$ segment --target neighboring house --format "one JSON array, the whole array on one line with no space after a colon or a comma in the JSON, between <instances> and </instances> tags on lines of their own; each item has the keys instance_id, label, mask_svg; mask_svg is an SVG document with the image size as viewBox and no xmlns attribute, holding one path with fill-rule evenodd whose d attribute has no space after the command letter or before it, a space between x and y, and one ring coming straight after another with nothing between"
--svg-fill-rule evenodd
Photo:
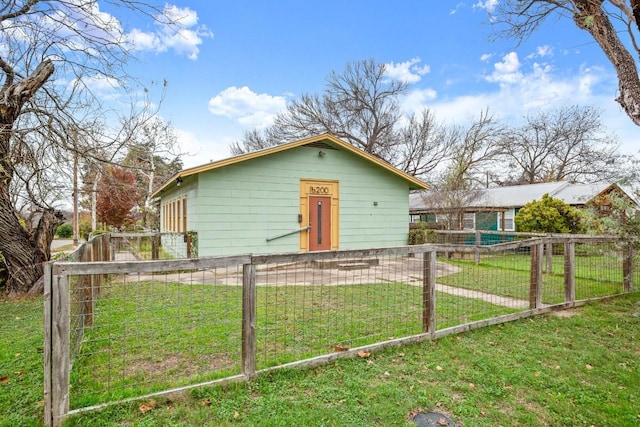
<instances>
[{"instance_id":1,"label":"neighboring house","mask_svg":"<svg viewBox=\"0 0 640 427\"><path fill-rule=\"evenodd\" d=\"M406 218L409 207L410 190L427 190L427 184L329 134L319 136L297 141L183 170L161 186L152 196L159 201L161 217L161 232L196 232L198 256L369 248L407 244L409 228ZM172 243L168 240L163 242L164 248Z\"/></svg>"},{"instance_id":2,"label":"neighboring house","mask_svg":"<svg viewBox=\"0 0 640 427\"><path fill-rule=\"evenodd\" d=\"M588 205L596 207L604 214L608 213L611 209L611 202L609 195L613 192L637 205L635 199L615 183L593 184L575 184L565 181L557 182L490 188L480 190L463 206L456 210L463 229L474 230L516 231L514 219L519 209L529 202L536 200L541 200L544 194L559 199L572 206L582 208ZM415 192L411 194L410 211L410 219L412 223L420 222L435 223L444 222L445 217L450 220L452 208L431 206L423 192Z\"/></svg>"}]
</instances>

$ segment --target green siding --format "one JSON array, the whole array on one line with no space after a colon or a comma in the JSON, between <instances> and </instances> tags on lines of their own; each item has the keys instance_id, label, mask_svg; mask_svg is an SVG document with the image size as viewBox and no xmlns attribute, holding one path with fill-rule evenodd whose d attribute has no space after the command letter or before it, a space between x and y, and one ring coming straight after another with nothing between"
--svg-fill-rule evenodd
<instances>
[{"instance_id":1,"label":"green siding","mask_svg":"<svg viewBox=\"0 0 640 427\"><path fill-rule=\"evenodd\" d=\"M479 212L475 214L476 220L475 218L476 224L476 230L484 230L497 231L498 227L497 220L498 222L497 216L497 212Z\"/></svg>"},{"instance_id":2,"label":"green siding","mask_svg":"<svg viewBox=\"0 0 640 427\"><path fill-rule=\"evenodd\" d=\"M198 174L197 179L192 177L176 190L188 194L187 228L198 232L198 252L200 256L246 253L263 253L299 251L299 235L295 234L267 242L266 239L298 229L300 179L334 180L339 182L339 249L346 249L406 245L408 238L409 182L347 151L324 149L326 156L318 157L318 148L299 147L230 165ZM173 199L177 193L164 191L162 198Z\"/></svg>"}]
</instances>

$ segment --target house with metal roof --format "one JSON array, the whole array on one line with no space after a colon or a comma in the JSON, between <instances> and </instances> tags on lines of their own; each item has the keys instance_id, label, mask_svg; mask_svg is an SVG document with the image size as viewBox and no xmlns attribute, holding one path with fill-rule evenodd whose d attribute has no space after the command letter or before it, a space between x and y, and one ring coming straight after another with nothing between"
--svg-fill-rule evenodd
<instances>
[{"instance_id":1,"label":"house with metal roof","mask_svg":"<svg viewBox=\"0 0 640 427\"><path fill-rule=\"evenodd\" d=\"M412 176L330 134L324 134L180 171L153 193L160 207L161 232L184 233L197 239L198 256L351 249L407 245L409 226L406 218L409 210L409 194L411 190L428 190L428 185ZM180 245L175 242L163 241L163 247ZM174 247L172 251L184 254L184 248Z\"/></svg>"},{"instance_id":2,"label":"house with metal roof","mask_svg":"<svg viewBox=\"0 0 640 427\"><path fill-rule=\"evenodd\" d=\"M604 213L611 208L610 194L614 193L625 198L637 206L637 202L630 192L625 190L616 183L577 184L564 181L556 182L500 187L483 189L476 192L456 210L455 214L463 229L474 230L516 231L514 219L519 209L531 201L542 199L543 195L547 194L552 197L559 199L572 206L580 208L590 205L596 206ZM444 223L451 220L452 208L435 203L421 191L410 194L410 222Z\"/></svg>"}]
</instances>

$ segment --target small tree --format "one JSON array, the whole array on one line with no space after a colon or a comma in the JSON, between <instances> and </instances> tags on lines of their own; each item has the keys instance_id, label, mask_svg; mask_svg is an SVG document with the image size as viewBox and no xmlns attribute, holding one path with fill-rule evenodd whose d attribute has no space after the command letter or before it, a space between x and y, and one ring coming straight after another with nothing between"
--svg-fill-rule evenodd
<instances>
[{"instance_id":1,"label":"small tree","mask_svg":"<svg viewBox=\"0 0 640 427\"><path fill-rule=\"evenodd\" d=\"M540 201L535 200L528 203L519 210L514 219L518 231L527 232L562 233L578 233L582 231L581 212L576 208L572 207L563 201L545 194Z\"/></svg>"},{"instance_id":2,"label":"small tree","mask_svg":"<svg viewBox=\"0 0 640 427\"><path fill-rule=\"evenodd\" d=\"M108 225L115 227L120 227L128 225L133 222L131 215L131 210L138 203L139 197L135 179L135 174L129 169L114 166L106 169L98 183L97 210L98 219Z\"/></svg>"}]
</instances>

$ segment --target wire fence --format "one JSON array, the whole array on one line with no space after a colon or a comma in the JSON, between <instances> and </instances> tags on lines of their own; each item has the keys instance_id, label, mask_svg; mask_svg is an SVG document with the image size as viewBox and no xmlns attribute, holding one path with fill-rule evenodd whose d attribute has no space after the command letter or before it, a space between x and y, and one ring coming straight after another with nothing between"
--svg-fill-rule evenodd
<instances>
[{"instance_id":1,"label":"wire fence","mask_svg":"<svg viewBox=\"0 0 640 427\"><path fill-rule=\"evenodd\" d=\"M578 305L586 301L631 291L638 272L633 272L633 252L625 242L612 238L563 237L551 236L505 242L491 246L436 244L367 250L141 261L115 260L123 248L108 234L93 243L73 261L48 263L45 294L45 423L55 426L68 414L94 409L110 403L219 382L250 378L263 371L284 366L309 366L386 346L437 338L452 333Z\"/></svg>"}]
</instances>

